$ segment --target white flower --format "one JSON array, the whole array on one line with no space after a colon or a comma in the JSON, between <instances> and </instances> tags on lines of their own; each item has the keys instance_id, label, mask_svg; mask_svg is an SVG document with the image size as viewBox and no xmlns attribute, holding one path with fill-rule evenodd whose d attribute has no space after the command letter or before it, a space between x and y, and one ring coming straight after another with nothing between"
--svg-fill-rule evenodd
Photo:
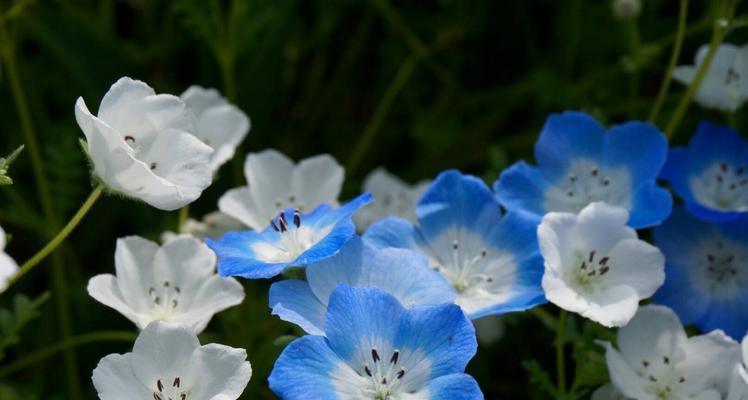
<instances>
[{"instance_id":1,"label":"white flower","mask_svg":"<svg viewBox=\"0 0 748 400\"><path fill-rule=\"evenodd\" d=\"M7 288L7 283L8 279L14 275L18 269L18 264L8 255L4 251L6 244L6 235L4 230L0 226L0 294Z\"/></svg>"},{"instance_id":2,"label":"white flower","mask_svg":"<svg viewBox=\"0 0 748 400\"><path fill-rule=\"evenodd\" d=\"M161 241L165 242L181 234L187 234L195 237L199 239L209 238L214 239L218 239L226 233L230 231L244 230L245 225L233 218L219 211L215 211L205 215L200 221L191 218L186 220L177 233L170 231L163 232L161 236Z\"/></svg>"},{"instance_id":3,"label":"white flower","mask_svg":"<svg viewBox=\"0 0 748 400\"><path fill-rule=\"evenodd\" d=\"M695 95L695 100L704 107L718 109L723 111L734 112L739 109L748 97L748 46L739 47L731 44L721 44L718 49ZM699 48L695 58L695 66L678 66L673 73L674 79L686 85L691 84L708 51L709 45L704 45Z\"/></svg>"},{"instance_id":4,"label":"white flower","mask_svg":"<svg viewBox=\"0 0 748 400\"><path fill-rule=\"evenodd\" d=\"M371 224L389 216L399 217L415 223L417 219L415 212L416 205L420 197L428 187L430 182L422 181L413 185L409 185L385 169L381 167L370 172L363 182L362 191L371 193L374 199L373 203L363 209L353 217L359 230L363 231Z\"/></svg>"},{"instance_id":5,"label":"white flower","mask_svg":"<svg viewBox=\"0 0 748 400\"><path fill-rule=\"evenodd\" d=\"M231 104L214 89L208 89L198 86L191 86L179 97L186 103L187 108L197 117L195 135L205 143L215 150L211 162L211 166L214 172L222 165L233 157L236 148L246 136L250 129L250 121L246 114L237 107Z\"/></svg>"},{"instance_id":6,"label":"white flower","mask_svg":"<svg viewBox=\"0 0 748 400\"><path fill-rule=\"evenodd\" d=\"M629 398L640 400L683 400L688 399L711 400L721 400L721 393L725 393L729 374L738 359L737 343L719 330L703 335L688 338L675 313L667 307L650 305L642 307L628 325L620 329L617 336L618 351L608 342L602 343L606 348L606 360L612 382L621 393Z\"/></svg>"},{"instance_id":7,"label":"white flower","mask_svg":"<svg viewBox=\"0 0 748 400\"><path fill-rule=\"evenodd\" d=\"M626 210L598 202L586 206L579 214L551 212L545 215L538 229L540 250L545 262L545 271L541 282L549 301L566 310L578 313L607 327L625 325L635 314L640 300L651 296L664 282L664 257L659 249L637 238L636 231L626 225L629 215Z\"/></svg>"},{"instance_id":8,"label":"white flower","mask_svg":"<svg viewBox=\"0 0 748 400\"><path fill-rule=\"evenodd\" d=\"M748 361L748 335L746 335L742 342L742 359L733 369L730 379L728 395L726 400L748 400L748 373L747 369Z\"/></svg>"},{"instance_id":9,"label":"white flower","mask_svg":"<svg viewBox=\"0 0 748 400\"><path fill-rule=\"evenodd\" d=\"M201 346L195 333L181 325L154 321L143 330L136 340L132 352L124 354L111 354L101 359L93 372L92 380L100 400L235 400L241 395L250 379L252 372L251 366L247 359L246 351L218 344L209 344Z\"/></svg>"},{"instance_id":10,"label":"white flower","mask_svg":"<svg viewBox=\"0 0 748 400\"><path fill-rule=\"evenodd\" d=\"M248 185L230 190L221 197L218 204L220 211L240 221L256 231L264 229L282 211L288 209L298 209L302 212L308 212L323 204L336 206L344 176L344 169L329 155L320 155L302 160L296 165L287 157L275 150L270 149L259 153L249 153L246 159L244 170Z\"/></svg>"},{"instance_id":11,"label":"white flower","mask_svg":"<svg viewBox=\"0 0 748 400\"><path fill-rule=\"evenodd\" d=\"M160 247L155 243L136 236L118 239L115 255L116 276L109 274L97 275L89 281L88 292L96 300L118 311L142 329L155 319L185 324L196 333L201 333L215 313L240 303L244 297L243 287L235 279L221 277L215 274L216 258L214 253L205 245L195 238L185 235L173 238Z\"/></svg>"},{"instance_id":12,"label":"white flower","mask_svg":"<svg viewBox=\"0 0 748 400\"><path fill-rule=\"evenodd\" d=\"M180 99L172 95L156 94L146 83L125 77L117 81L103 97L97 116L91 114L82 98L78 98L75 109L76 119L86 138L89 152L96 174L110 190L142 200L160 210L175 210L196 200L204 189L210 185L213 173L209 163L214 151L194 136L194 118Z\"/></svg>"}]
</instances>

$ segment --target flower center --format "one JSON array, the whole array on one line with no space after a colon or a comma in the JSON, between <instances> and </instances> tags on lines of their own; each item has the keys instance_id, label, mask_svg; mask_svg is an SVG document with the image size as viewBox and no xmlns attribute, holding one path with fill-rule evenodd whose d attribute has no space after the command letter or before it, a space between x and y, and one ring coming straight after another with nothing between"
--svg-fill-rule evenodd
<instances>
[{"instance_id":1,"label":"flower center","mask_svg":"<svg viewBox=\"0 0 748 400\"><path fill-rule=\"evenodd\" d=\"M715 209L726 211L748 211L748 176L745 175L745 165L741 164L734 166L727 162L723 161L713 165L698 177L691 180L691 188L696 198L699 202Z\"/></svg>"},{"instance_id":2,"label":"flower center","mask_svg":"<svg viewBox=\"0 0 748 400\"><path fill-rule=\"evenodd\" d=\"M370 352L371 356L371 364L367 361L361 366L361 371L357 371L359 375L370 378L370 385L362 390L365 396L375 400L388 400L398 392L401 385L401 382L406 373L406 368L398 365L401 357L399 349L395 349L387 361L381 359L380 354L376 348L372 348Z\"/></svg>"},{"instance_id":3,"label":"flower center","mask_svg":"<svg viewBox=\"0 0 748 400\"><path fill-rule=\"evenodd\" d=\"M172 316L179 305L179 300L181 293L181 288L168 280L164 280L163 284L150 287L148 293L151 298L153 305L151 312L156 318L165 320Z\"/></svg>"},{"instance_id":4,"label":"flower center","mask_svg":"<svg viewBox=\"0 0 748 400\"><path fill-rule=\"evenodd\" d=\"M673 398L686 381L686 379L675 367L669 356L665 355L659 357L643 358L638 365L633 366L637 374L641 378L649 382L645 388L648 393L654 394L658 400L665 400Z\"/></svg>"},{"instance_id":5,"label":"flower center","mask_svg":"<svg viewBox=\"0 0 748 400\"><path fill-rule=\"evenodd\" d=\"M156 382L156 390L154 391L152 400L187 400L191 390L185 388L181 378L177 376L171 381L159 379ZM167 385L169 381L172 385Z\"/></svg>"},{"instance_id":6,"label":"flower center","mask_svg":"<svg viewBox=\"0 0 748 400\"><path fill-rule=\"evenodd\" d=\"M602 276L609 272L611 268L609 256L598 257L597 250L591 250L587 255L583 257L583 252L577 251L575 261L573 264L578 266L575 273L576 282L583 287L588 287L595 282L599 282Z\"/></svg>"},{"instance_id":7,"label":"flower center","mask_svg":"<svg viewBox=\"0 0 748 400\"><path fill-rule=\"evenodd\" d=\"M445 276L457 292L463 292L470 288L485 287L493 283L495 279L492 275L484 273L484 264L488 254L486 249L482 248L478 254L462 248L458 240L454 240L452 244L451 263L441 263L442 266L436 265L432 268ZM445 268L444 265L450 265L452 268Z\"/></svg>"},{"instance_id":8,"label":"flower center","mask_svg":"<svg viewBox=\"0 0 748 400\"><path fill-rule=\"evenodd\" d=\"M280 234L279 240L272 242L268 241L254 244L253 249L258 259L269 263L292 262L316 244L323 238L329 234L333 227L332 224L320 229L316 229L302 224L302 220L299 209L295 209L290 224L284 212L279 213L278 217L270 221L270 225L272 229Z\"/></svg>"},{"instance_id":9,"label":"flower center","mask_svg":"<svg viewBox=\"0 0 748 400\"><path fill-rule=\"evenodd\" d=\"M743 247L722 238L715 238L712 242L707 244L700 254L696 255L694 267L696 272L694 279L706 292L712 296L729 299L742 295L748 287L748 268L745 267L748 262L748 253Z\"/></svg>"},{"instance_id":10,"label":"flower center","mask_svg":"<svg viewBox=\"0 0 748 400\"><path fill-rule=\"evenodd\" d=\"M603 201L611 205L618 206L626 209L630 209L630 192L631 184L629 174L625 169L604 168L589 160L580 160L573 163L562 180L548 189L545 194L544 208L548 211L561 211L577 213L590 203L598 201Z\"/></svg>"}]
</instances>

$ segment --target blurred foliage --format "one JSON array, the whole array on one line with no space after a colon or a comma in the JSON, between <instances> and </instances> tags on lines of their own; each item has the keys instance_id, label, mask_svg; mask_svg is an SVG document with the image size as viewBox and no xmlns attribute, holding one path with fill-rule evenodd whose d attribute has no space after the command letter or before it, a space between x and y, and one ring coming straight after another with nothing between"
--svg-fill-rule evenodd
<instances>
[{"instance_id":1,"label":"blurred foliage","mask_svg":"<svg viewBox=\"0 0 748 400\"><path fill-rule=\"evenodd\" d=\"M640 18L624 22L614 18L608 0L428 0L98 0L0 0L1 50L13 52L40 147L55 214L65 221L90 191L87 162L76 141L81 135L73 116L74 99L82 95L93 107L114 81L125 75L146 81L158 91L179 94L191 84L216 87L251 116L253 128L234 161L223 167L217 180L190 209L195 217L214 210L221 193L242 183L243 154L273 147L297 159L326 151L348 166L344 197L354 196L367 172L380 164L410 181L433 177L440 170L453 167L494 181L501 168L521 158L532 159L532 145L547 114L568 109L584 109L606 123L645 118L653 104L673 43L678 1L644 0ZM88 297L84 288L91 275L112 271L115 238L135 234L154 239L176 223L176 213L165 213L132 201L109 196L101 200L59 251L65 292L52 291L69 305L72 334L135 329L126 319ZM495 345L482 348L469 367L489 399L548 399L543 370L553 371L553 333L532 313L507 316L507 335ZM269 314L266 281L244 281L247 297L243 304L218 315L200 340L247 348L255 372L243 399L273 398L265 379L288 336L301 333ZM13 163L13 186L0 186L0 224L16 237L6 250L20 262L46 242L55 223L42 213L27 148ZM62 359L57 355L6 377L0 386L0 397L11 399L18 390L25 399L70 399L70 376L48 372ZM7 351L6 364L61 340L58 300L40 306L41 317L28 323L19 343ZM572 339L573 358L582 366L572 377L583 394L606 378L599 350L590 340L603 334L577 321L582 328ZM8 154L25 143L6 64L0 65L0 154ZM691 63L696 48L709 40L713 1L691 1L682 63ZM99 342L77 346L77 378L86 398L95 398L89 375L102 355L131 350L128 343ZM0 298L6 306L16 292L36 296L53 288L51 268L39 267ZM683 143L701 118L725 123L724 116L692 106L674 137ZM674 83L657 122L663 126L685 88ZM728 42L745 43L745 28L729 33ZM745 21L744 8L736 14ZM746 119L738 113L737 126Z\"/></svg>"}]
</instances>

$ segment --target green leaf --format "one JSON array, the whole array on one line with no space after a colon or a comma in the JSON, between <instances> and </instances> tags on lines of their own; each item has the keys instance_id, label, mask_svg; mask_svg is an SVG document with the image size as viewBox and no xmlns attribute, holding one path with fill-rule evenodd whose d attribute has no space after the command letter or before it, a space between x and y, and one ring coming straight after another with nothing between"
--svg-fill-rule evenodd
<instances>
[{"instance_id":1,"label":"green leaf","mask_svg":"<svg viewBox=\"0 0 748 400\"><path fill-rule=\"evenodd\" d=\"M545 371L537 360L522 361L523 368L529 373L529 378L530 386L535 388L539 392L547 394L554 398L558 397L557 394L556 388L549 374Z\"/></svg>"},{"instance_id":2,"label":"green leaf","mask_svg":"<svg viewBox=\"0 0 748 400\"><path fill-rule=\"evenodd\" d=\"M32 300L23 294L19 294L15 296L13 304L13 312L6 309L0 309L0 361L5 357L5 349L16 344L20 341L20 332L25 325L39 315L38 311L42 304L47 301L49 297L49 293L45 293Z\"/></svg>"},{"instance_id":3,"label":"green leaf","mask_svg":"<svg viewBox=\"0 0 748 400\"><path fill-rule=\"evenodd\" d=\"M15 159L23 150L25 146L21 145L6 158L0 158L0 185L11 185L13 182L11 178L7 176L7 172L11 164Z\"/></svg>"}]
</instances>

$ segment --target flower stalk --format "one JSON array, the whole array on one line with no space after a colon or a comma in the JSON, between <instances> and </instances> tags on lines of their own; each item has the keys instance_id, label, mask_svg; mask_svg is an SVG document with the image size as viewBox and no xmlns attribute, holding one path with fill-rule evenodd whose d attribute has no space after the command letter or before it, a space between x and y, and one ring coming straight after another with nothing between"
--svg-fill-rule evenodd
<instances>
[{"instance_id":1,"label":"flower stalk","mask_svg":"<svg viewBox=\"0 0 748 400\"><path fill-rule=\"evenodd\" d=\"M678 24L674 43L667 69L658 93L656 100L648 118L649 121L654 123L658 116L670 87L672 80L673 72L676 66L681 52L683 40L686 32L687 20L688 0L681 0L680 3Z\"/></svg>"}]
</instances>

